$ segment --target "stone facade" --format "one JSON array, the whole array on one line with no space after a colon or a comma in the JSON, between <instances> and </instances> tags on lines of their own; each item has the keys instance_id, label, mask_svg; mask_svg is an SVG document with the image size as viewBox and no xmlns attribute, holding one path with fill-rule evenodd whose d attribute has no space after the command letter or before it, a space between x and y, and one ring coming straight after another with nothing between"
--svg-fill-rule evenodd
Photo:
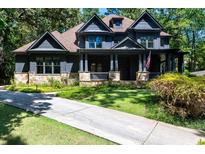
<instances>
[{"instance_id":1,"label":"stone facade","mask_svg":"<svg viewBox=\"0 0 205 154\"><path fill-rule=\"evenodd\" d=\"M93 87L91 86L96 86L104 84L108 84L108 81L80 81L80 84L78 85L83 86L89 87L90 86Z\"/></svg>"},{"instance_id":2,"label":"stone facade","mask_svg":"<svg viewBox=\"0 0 205 154\"><path fill-rule=\"evenodd\" d=\"M17 84L21 83L28 84L26 83L33 84L48 84L51 79L57 80L63 83L63 84L67 84L69 85L75 83L73 82L78 82L79 76L78 78L78 73L65 73L54 75L55 74L49 75L42 75L31 73L16 73L15 76L15 81Z\"/></svg>"},{"instance_id":3,"label":"stone facade","mask_svg":"<svg viewBox=\"0 0 205 154\"><path fill-rule=\"evenodd\" d=\"M136 80L139 81L148 81L149 79L149 72L136 72Z\"/></svg>"},{"instance_id":4,"label":"stone facade","mask_svg":"<svg viewBox=\"0 0 205 154\"><path fill-rule=\"evenodd\" d=\"M79 78L80 82L83 81L83 82L86 81L84 82L91 81L90 76L90 72L80 72L79 74Z\"/></svg>"},{"instance_id":5,"label":"stone facade","mask_svg":"<svg viewBox=\"0 0 205 154\"><path fill-rule=\"evenodd\" d=\"M20 83L27 84L28 82L28 73L15 73L14 75L14 79L17 84L22 84Z\"/></svg>"},{"instance_id":6,"label":"stone facade","mask_svg":"<svg viewBox=\"0 0 205 154\"><path fill-rule=\"evenodd\" d=\"M120 81L120 72L118 71L110 71L109 74L109 79L112 81Z\"/></svg>"}]
</instances>

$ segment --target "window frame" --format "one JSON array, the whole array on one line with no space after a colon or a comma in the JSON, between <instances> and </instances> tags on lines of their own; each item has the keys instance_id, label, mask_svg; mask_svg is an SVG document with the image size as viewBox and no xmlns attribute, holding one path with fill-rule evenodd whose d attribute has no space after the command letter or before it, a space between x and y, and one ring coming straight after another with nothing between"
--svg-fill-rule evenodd
<instances>
[{"instance_id":1,"label":"window frame","mask_svg":"<svg viewBox=\"0 0 205 154\"><path fill-rule=\"evenodd\" d=\"M61 68L60 61L60 57L49 57L51 56L47 57L36 57L36 74L41 75L57 75L61 74ZM51 73L46 73L46 67L51 67ZM42 73L38 73L38 67L43 67L43 71ZM55 71L54 67L59 67L59 73L55 73ZM42 63L40 66L38 63L38 59L43 59ZM47 58L50 59L48 58L52 59L50 60L50 64L46 64L46 60ZM57 64L54 63L54 59L58 59Z\"/></svg>"},{"instance_id":2,"label":"window frame","mask_svg":"<svg viewBox=\"0 0 205 154\"><path fill-rule=\"evenodd\" d=\"M93 36L89 36L87 37L88 45L89 50L90 49L94 49L98 48L99 49L103 47L103 36L97 35ZM93 44L93 47L90 46L90 44ZM97 46L100 45L99 47ZM99 43L101 44L98 44Z\"/></svg>"},{"instance_id":3,"label":"window frame","mask_svg":"<svg viewBox=\"0 0 205 154\"><path fill-rule=\"evenodd\" d=\"M140 37L140 44L149 49L153 49L154 48L154 37L151 36L142 36L142 37ZM152 42L152 47L149 47L150 40ZM142 43L142 40L144 41L144 43ZM145 43L145 44L144 44Z\"/></svg>"}]
</instances>

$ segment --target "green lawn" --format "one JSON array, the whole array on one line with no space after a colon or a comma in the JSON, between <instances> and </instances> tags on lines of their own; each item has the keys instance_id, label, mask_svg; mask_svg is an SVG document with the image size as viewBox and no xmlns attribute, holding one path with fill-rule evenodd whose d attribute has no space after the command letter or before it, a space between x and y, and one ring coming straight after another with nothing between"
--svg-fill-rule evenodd
<instances>
[{"instance_id":1,"label":"green lawn","mask_svg":"<svg viewBox=\"0 0 205 154\"><path fill-rule=\"evenodd\" d=\"M94 145L99 144L103 144L107 145L114 144L113 142L109 141L93 135L77 129L47 118L42 116L38 116L24 111L23 110L0 103L0 144L56 144L92 144Z\"/></svg>"},{"instance_id":2,"label":"green lawn","mask_svg":"<svg viewBox=\"0 0 205 154\"><path fill-rule=\"evenodd\" d=\"M137 90L132 88L119 86L110 87L108 86L102 86L100 87L71 87L65 91L58 93L58 96L61 97L71 99L78 100L85 103L91 104L121 111L129 113L136 115L143 116L148 118L157 120L169 123L176 125L192 128L204 130L205 132L205 119L183 119L179 117L173 116L168 113L161 107L157 98L154 93L148 90L144 89L139 89Z\"/></svg>"}]
</instances>

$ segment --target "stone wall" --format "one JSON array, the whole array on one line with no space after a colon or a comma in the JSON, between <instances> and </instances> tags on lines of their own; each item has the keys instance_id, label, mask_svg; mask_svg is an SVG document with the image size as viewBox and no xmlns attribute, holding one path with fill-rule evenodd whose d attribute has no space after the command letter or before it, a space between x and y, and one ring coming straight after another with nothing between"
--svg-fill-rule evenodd
<instances>
[{"instance_id":1,"label":"stone wall","mask_svg":"<svg viewBox=\"0 0 205 154\"><path fill-rule=\"evenodd\" d=\"M139 81L148 81L149 79L149 72L136 72L136 80Z\"/></svg>"},{"instance_id":2,"label":"stone wall","mask_svg":"<svg viewBox=\"0 0 205 154\"><path fill-rule=\"evenodd\" d=\"M111 79L111 81L120 81L120 71L110 71L109 74L109 79Z\"/></svg>"},{"instance_id":3,"label":"stone wall","mask_svg":"<svg viewBox=\"0 0 205 154\"><path fill-rule=\"evenodd\" d=\"M22 84L20 83L27 84L28 82L28 73L15 73L14 75L14 79L17 84Z\"/></svg>"},{"instance_id":4,"label":"stone wall","mask_svg":"<svg viewBox=\"0 0 205 154\"><path fill-rule=\"evenodd\" d=\"M45 84L49 83L49 80L54 79L52 80L57 80L64 84L73 84L73 83L78 81L78 73L65 73L54 75L56 74L48 75L42 75L34 74L30 73L29 76L29 83L41 84Z\"/></svg>"},{"instance_id":5,"label":"stone wall","mask_svg":"<svg viewBox=\"0 0 205 154\"><path fill-rule=\"evenodd\" d=\"M55 74L49 75L42 75L31 73L15 73L14 77L17 84L21 83L28 84L26 83L35 84L48 84L50 79L58 80L59 81L64 84L74 84L74 83L79 81L79 77L78 73L65 73L54 75Z\"/></svg>"},{"instance_id":6,"label":"stone wall","mask_svg":"<svg viewBox=\"0 0 205 154\"><path fill-rule=\"evenodd\" d=\"M80 82L83 81L87 81L85 82L90 81L91 81L90 77L90 73L88 72L80 72L79 75L79 80Z\"/></svg>"}]
</instances>

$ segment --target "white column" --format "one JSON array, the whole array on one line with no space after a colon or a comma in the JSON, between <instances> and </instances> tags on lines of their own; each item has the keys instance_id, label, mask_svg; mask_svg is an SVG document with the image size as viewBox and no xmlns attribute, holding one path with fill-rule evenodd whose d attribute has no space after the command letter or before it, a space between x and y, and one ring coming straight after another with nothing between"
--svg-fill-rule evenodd
<instances>
[{"instance_id":1,"label":"white column","mask_svg":"<svg viewBox=\"0 0 205 154\"><path fill-rule=\"evenodd\" d=\"M141 72L142 72L142 55L140 54L137 56L139 57L138 60L138 71Z\"/></svg>"},{"instance_id":2,"label":"white column","mask_svg":"<svg viewBox=\"0 0 205 154\"><path fill-rule=\"evenodd\" d=\"M110 71L113 71L114 66L113 68L114 65L113 64L113 54L111 54L110 57Z\"/></svg>"},{"instance_id":3,"label":"white column","mask_svg":"<svg viewBox=\"0 0 205 154\"><path fill-rule=\"evenodd\" d=\"M118 71L118 56L119 55L115 54L115 71Z\"/></svg>"},{"instance_id":4,"label":"white column","mask_svg":"<svg viewBox=\"0 0 205 154\"><path fill-rule=\"evenodd\" d=\"M146 66L146 54L143 54L143 71L146 72L147 71Z\"/></svg>"},{"instance_id":5,"label":"white column","mask_svg":"<svg viewBox=\"0 0 205 154\"><path fill-rule=\"evenodd\" d=\"M80 72L83 72L83 55L81 53L80 58Z\"/></svg>"},{"instance_id":6,"label":"white column","mask_svg":"<svg viewBox=\"0 0 205 154\"><path fill-rule=\"evenodd\" d=\"M85 56L85 72L88 72L88 57L86 53Z\"/></svg>"}]
</instances>

